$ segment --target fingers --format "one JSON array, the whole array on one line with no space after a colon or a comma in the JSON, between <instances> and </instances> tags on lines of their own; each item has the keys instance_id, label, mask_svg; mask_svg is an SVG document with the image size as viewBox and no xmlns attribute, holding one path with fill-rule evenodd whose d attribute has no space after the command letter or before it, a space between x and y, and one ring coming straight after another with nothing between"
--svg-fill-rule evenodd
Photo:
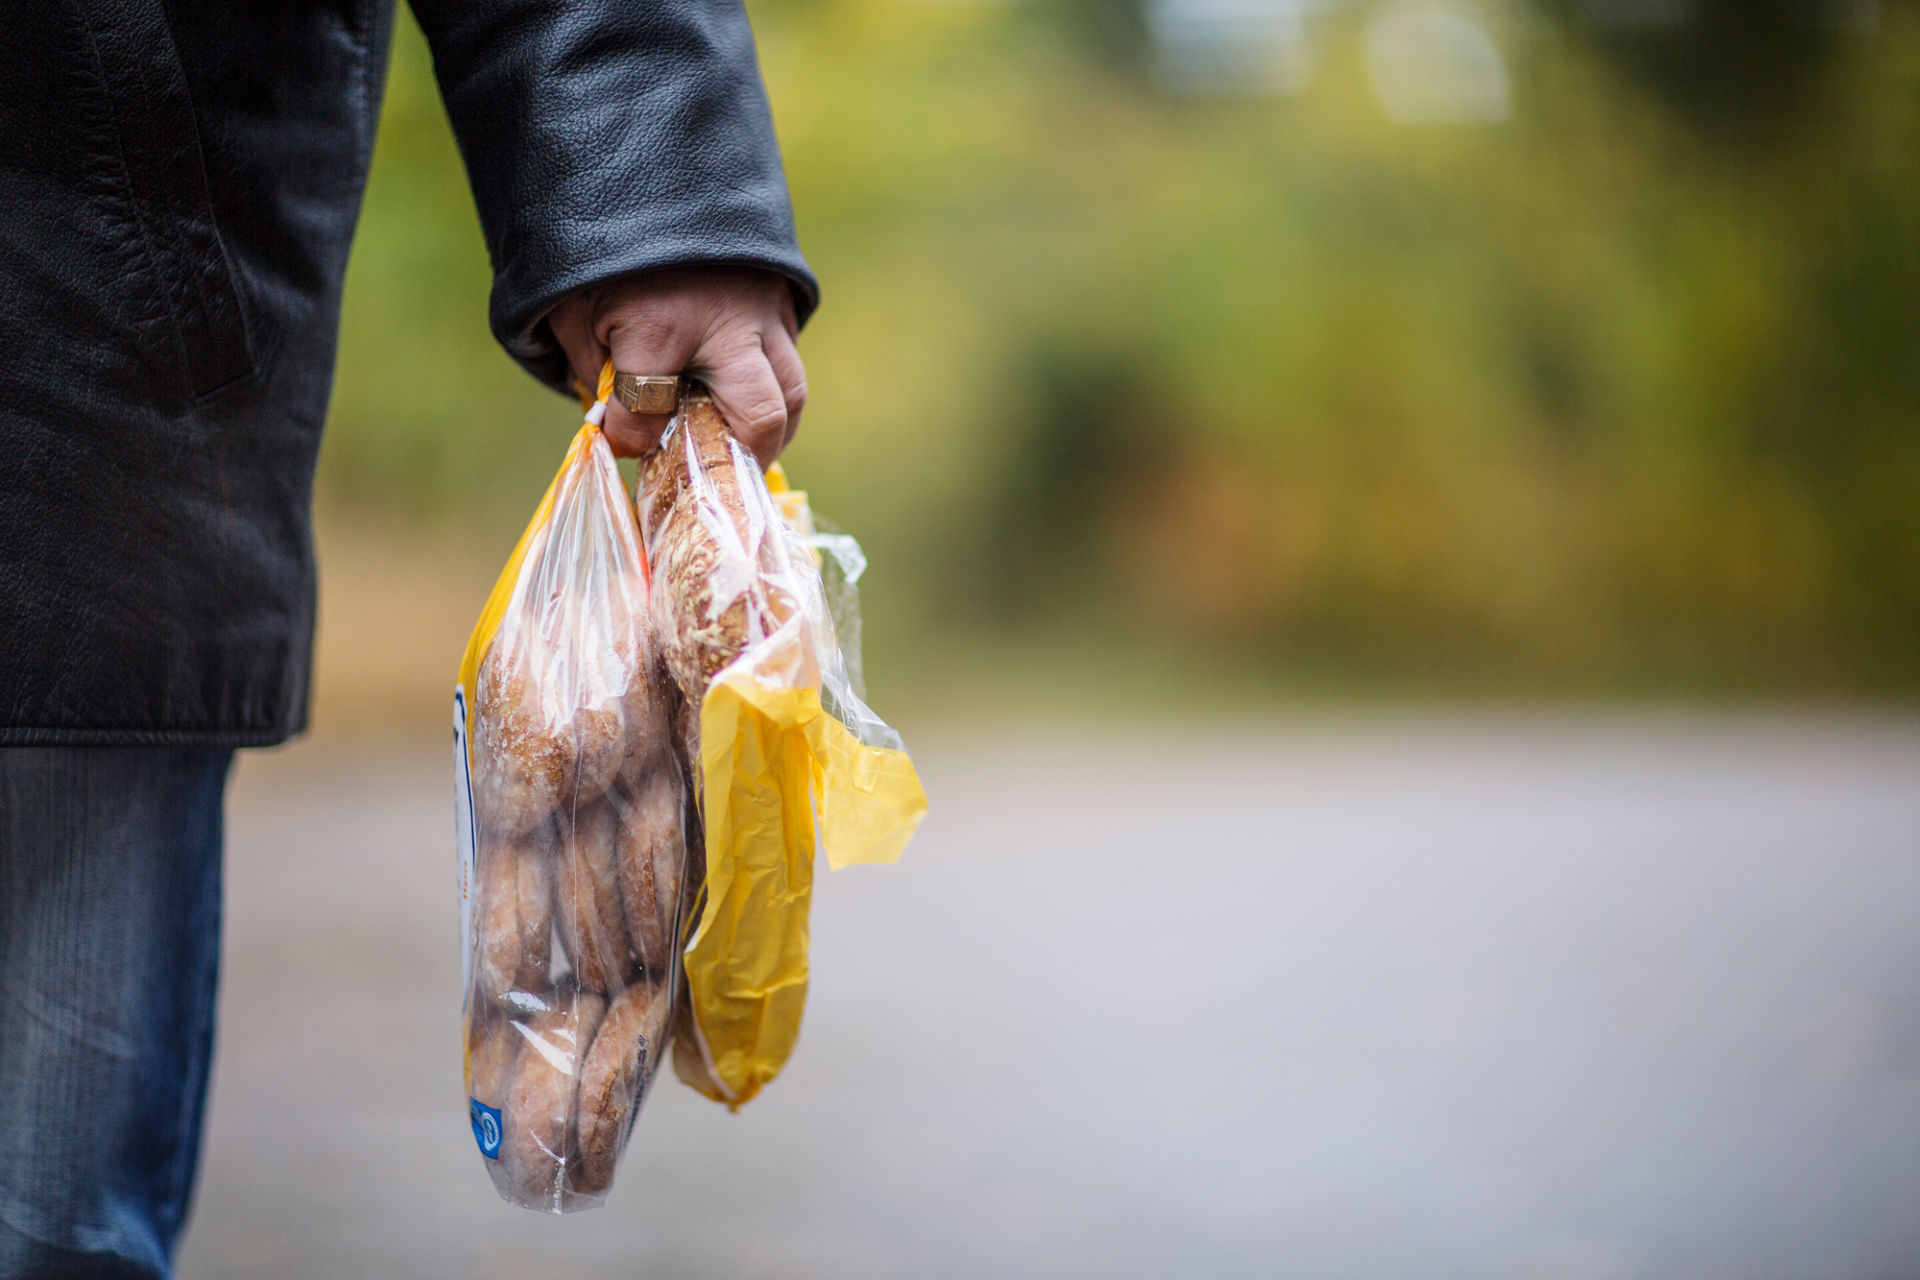
<instances>
[{"instance_id":1,"label":"fingers","mask_svg":"<svg viewBox=\"0 0 1920 1280\"><path fill-rule=\"evenodd\" d=\"M765 347L769 365L780 386L787 411L787 421L783 440L776 454L792 441L798 430L801 414L807 400L807 386L804 368L789 328L781 327L766 335Z\"/></svg>"},{"instance_id":2,"label":"fingers","mask_svg":"<svg viewBox=\"0 0 1920 1280\"><path fill-rule=\"evenodd\" d=\"M762 469L770 465L786 445L788 409L784 391L770 364L761 332L744 329L729 335L724 351L716 352L704 378L723 417L737 439L759 460Z\"/></svg>"},{"instance_id":3,"label":"fingers","mask_svg":"<svg viewBox=\"0 0 1920 1280\"><path fill-rule=\"evenodd\" d=\"M566 298L549 312L546 319L565 355L577 384L591 393L596 386L599 372L606 359L606 350L593 333L593 308L596 289L587 289Z\"/></svg>"},{"instance_id":4,"label":"fingers","mask_svg":"<svg viewBox=\"0 0 1920 1280\"><path fill-rule=\"evenodd\" d=\"M764 467L772 463L793 437L806 396L805 372L793 342L796 324L792 294L785 278L769 271L733 267L690 267L644 273L604 283L566 299L549 313L548 321L578 379L591 389L609 355L618 371L637 374L689 374L704 381L734 433ZM616 455L635 456L652 451L671 415L637 415L612 402L602 427Z\"/></svg>"},{"instance_id":5,"label":"fingers","mask_svg":"<svg viewBox=\"0 0 1920 1280\"><path fill-rule=\"evenodd\" d=\"M764 470L776 460L796 433L807 393L804 369L793 340L796 329L791 293L783 278L756 272L753 305L731 312L694 357L693 371L705 381L733 434L753 453Z\"/></svg>"}]
</instances>

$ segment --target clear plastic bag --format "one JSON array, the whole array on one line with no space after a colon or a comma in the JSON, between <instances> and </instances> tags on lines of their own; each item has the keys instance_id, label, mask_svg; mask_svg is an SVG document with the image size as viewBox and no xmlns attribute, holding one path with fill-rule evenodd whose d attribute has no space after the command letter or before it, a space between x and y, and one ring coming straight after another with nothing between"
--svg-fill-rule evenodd
<instances>
[{"instance_id":1,"label":"clear plastic bag","mask_svg":"<svg viewBox=\"0 0 1920 1280\"><path fill-rule=\"evenodd\" d=\"M457 815L465 957L466 1076L473 1133L497 1190L514 1203L557 1213L601 1202L671 1033L692 878L687 874L689 787L671 730L676 694L660 668L649 628L649 574L631 504L595 414L582 429L497 584L468 645L455 700Z\"/></svg>"},{"instance_id":2,"label":"clear plastic bag","mask_svg":"<svg viewBox=\"0 0 1920 1280\"><path fill-rule=\"evenodd\" d=\"M832 867L897 859L926 809L926 798L899 736L865 705L849 673L821 572L820 550L829 554L843 604L864 561L852 539L816 534L804 494L789 490L777 466L766 476L731 434L712 400L696 386L684 398L659 447L643 464L638 509L652 571L651 618L663 661L681 696L674 730L698 801L693 859L700 890L684 957L685 980L674 1053L676 1075L708 1096L737 1108L780 1072L797 1038L808 982L807 939L816 833Z\"/></svg>"},{"instance_id":3,"label":"clear plastic bag","mask_svg":"<svg viewBox=\"0 0 1920 1280\"><path fill-rule=\"evenodd\" d=\"M643 463L638 519L597 423L612 381L607 369L595 405L484 607L462 664L454 714L469 1120L489 1173L504 1199L557 1213L602 1202L658 1064L670 1053L683 1081L736 1108L781 1070L796 1041L807 985L807 933L816 843L834 866L896 859L924 812L925 796L897 735L864 705L838 635L857 631L853 584L865 562L852 539L815 531L804 494L788 490L779 468L764 476L700 390L684 397L659 449Z\"/></svg>"}]
</instances>

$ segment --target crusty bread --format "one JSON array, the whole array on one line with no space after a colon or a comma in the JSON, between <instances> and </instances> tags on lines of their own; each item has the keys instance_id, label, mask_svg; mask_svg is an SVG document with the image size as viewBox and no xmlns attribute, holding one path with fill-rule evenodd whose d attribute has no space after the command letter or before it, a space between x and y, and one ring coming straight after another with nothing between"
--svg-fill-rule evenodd
<instances>
[{"instance_id":1,"label":"crusty bread","mask_svg":"<svg viewBox=\"0 0 1920 1280\"><path fill-rule=\"evenodd\" d=\"M573 786L576 761L575 730L570 720L555 721L546 708L534 653L508 650L496 642L480 664L477 678L474 744L476 807L482 834L508 837L526 833L551 817ZM543 647L535 637L527 646L535 650Z\"/></svg>"},{"instance_id":2,"label":"crusty bread","mask_svg":"<svg viewBox=\"0 0 1920 1280\"><path fill-rule=\"evenodd\" d=\"M612 1000L592 1042L581 1073L576 1116L576 1160L569 1172L570 1187L582 1195L600 1195L611 1184L615 1164L647 1081L659 1059L667 1030L669 987L642 979L633 983Z\"/></svg>"},{"instance_id":3,"label":"crusty bread","mask_svg":"<svg viewBox=\"0 0 1920 1280\"><path fill-rule=\"evenodd\" d=\"M641 660L635 663L622 707L624 734L623 754L617 775L617 787L629 792L638 787L645 777L670 756L672 747L671 712L672 683L649 644Z\"/></svg>"},{"instance_id":4,"label":"crusty bread","mask_svg":"<svg viewBox=\"0 0 1920 1280\"><path fill-rule=\"evenodd\" d=\"M656 564L656 585L662 603L656 606L656 616L664 619L661 636L665 665L682 691L697 700L717 673L736 659L749 641L752 604L750 588L740 583L728 583L725 573L726 551L707 523L712 517L690 501L676 506L662 532Z\"/></svg>"},{"instance_id":5,"label":"crusty bread","mask_svg":"<svg viewBox=\"0 0 1920 1280\"><path fill-rule=\"evenodd\" d=\"M596 801L578 815L560 849L555 876L555 920L578 984L585 989L605 994L620 990L631 970L633 957L620 902L617 870L618 816L610 800Z\"/></svg>"},{"instance_id":6,"label":"crusty bread","mask_svg":"<svg viewBox=\"0 0 1920 1280\"><path fill-rule=\"evenodd\" d=\"M483 995L496 1000L513 988L533 990L546 986L551 955L553 865L557 849L557 831L550 821L521 836L488 839L481 844L476 875L477 935L476 977Z\"/></svg>"},{"instance_id":7,"label":"crusty bread","mask_svg":"<svg viewBox=\"0 0 1920 1280\"><path fill-rule=\"evenodd\" d=\"M498 1110L505 1106L522 1038L502 1013L490 1004L482 1003L472 1006L468 1025L467 1090L469 1097Z\"/></svg>"},{"instance_id":8,"label":"crusty bread","mask_svg":"<svg viewBox=\"0 0 1920 1280\"><path fill-rule=\"evenodd\" d=\"M593 992L555 993L545 1011L512 1026L525 1042L519 1050L504 1110L501 1168L516 1199L525 1205L554 1209L565 1207L566 1173L575 1153L572 1120L578 1081L586 1051L605 1012L606 1000Z\"/></svg>"},{"instance_id":9,"label":"crusty bread","mask_svg":"<svg viewBox=\"0 0 1920 1280\"><path fill-rule=\"evenodd\" d=\"M573 730L578 763L576 767L573 806L579 807L604 794L616 778L627 748L627 741L622 704L619 699L610 699L576 709L573 719Z\"/></svg>"},{"instance_id":10,"label":"crusty bread","mask_svg":"<svg viewBox=\"0 0 1920 1280\"><path fill-rule=\"evenodd\" d=\"M677 760L669 754L633 791L625 794L617 843L617 871L622 906L629 936L647 973L658 981L667 979L685 864L684 792Z\"/></svg>"},{"instance_id":11,"label":"crusty bread","mask_svg":"<svg viewBox=\"0 0 1920 1280\"><path fill-rule=\"evenodd\" d=\"M711 399L703 394L684 399L679 426L659 452L666 455L661 471L674 477L673 484L647 496L650 523L647 550L653 565L654 615L666 665L683 694L697 703L715 675L735 660L751 640L770 631L778 621L756 573L757 531L743 499L738 467L753 464L740 453Z\"/></svg>"}]
</instances>

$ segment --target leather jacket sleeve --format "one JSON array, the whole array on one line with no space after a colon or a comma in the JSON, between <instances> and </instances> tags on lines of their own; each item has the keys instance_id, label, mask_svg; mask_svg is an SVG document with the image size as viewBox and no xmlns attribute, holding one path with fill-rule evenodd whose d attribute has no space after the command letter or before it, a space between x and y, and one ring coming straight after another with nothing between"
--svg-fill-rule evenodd
<instances>
[{"instance_id":1,"label":"leather jacket sleeve","mask_svg":"<svg viewBox=\"0 0 1920 1280\"><path fill-rule=\"evenodd\" d=\"M702 263L760 266L789 278L802 321L817 303L817 286L796 245L790 203L746 13L737 0L410 0L432 49L436 72L474 192L495 275L489 313L494 334L510 353L540 379L564 390L570 371L543 318L555 303L578 289L636 270Z\"/></svg>"}]
</instances>

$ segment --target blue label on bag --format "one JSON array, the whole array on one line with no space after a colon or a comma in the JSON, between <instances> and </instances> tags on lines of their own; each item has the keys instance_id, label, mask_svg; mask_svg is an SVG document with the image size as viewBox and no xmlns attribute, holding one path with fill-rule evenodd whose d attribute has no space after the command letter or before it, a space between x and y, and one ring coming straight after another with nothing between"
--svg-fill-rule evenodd
<instances>
[{"instance_id":1,"label":"blue label on bag","mask_svg":"<svg viewBox=\"0 0 1920 1280\"><path fill-rule=\"evenodd\" d=\"M502 1135L500 1110L481 1103L474 1099L470 1099L470 1115L473 1132L481 1152L487 1159L497 1159Z\"/></svg>"}]
</instances>

